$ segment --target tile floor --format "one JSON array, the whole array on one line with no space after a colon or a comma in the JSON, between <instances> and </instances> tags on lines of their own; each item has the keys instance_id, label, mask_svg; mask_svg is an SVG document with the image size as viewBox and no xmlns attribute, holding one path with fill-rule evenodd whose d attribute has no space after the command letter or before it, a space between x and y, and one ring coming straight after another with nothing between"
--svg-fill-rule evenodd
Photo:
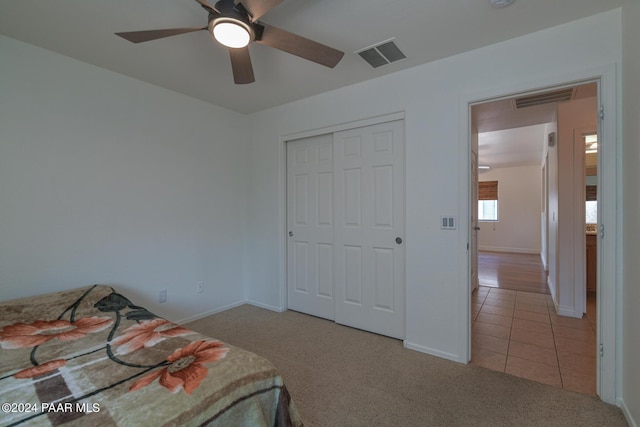
<instances>
[{"instance_id":1,"label":"tile floor","mask_svg":"<svg viewBox=\"0 0 640 427\"><path fill-rule=\"evenodd\" d=\"M595 395L596 385L596 347L595 298L589 298L587 316L581 319L557 316L550 295L480 286L473 296L472 303L473 327L472 332L472 363L484 367L581 393Z\"/></svg>"}]
</instances>

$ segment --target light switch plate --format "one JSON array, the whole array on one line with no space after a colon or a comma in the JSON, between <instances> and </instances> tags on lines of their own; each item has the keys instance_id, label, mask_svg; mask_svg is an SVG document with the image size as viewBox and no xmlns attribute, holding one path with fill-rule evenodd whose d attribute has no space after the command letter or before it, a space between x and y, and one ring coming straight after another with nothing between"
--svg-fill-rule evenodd
<instances>
[{"instance_id":1,"label":"light switch plate","mask_svg":"<svg viewBox=\"0 0 640 427\"><path fill-rule=\"evenodd\" d=\"M446 230L455 230L457 226L456 216L452 215L448 215L446 216L442 216L441 219L441 229Z\"/></svg>"}]
</instances>

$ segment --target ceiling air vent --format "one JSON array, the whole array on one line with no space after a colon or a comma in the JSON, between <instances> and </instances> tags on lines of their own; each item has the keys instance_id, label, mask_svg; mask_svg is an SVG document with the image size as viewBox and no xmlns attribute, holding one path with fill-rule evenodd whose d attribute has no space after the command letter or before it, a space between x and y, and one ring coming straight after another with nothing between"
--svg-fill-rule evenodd
<instances>
[{"instance_id":1,"label":"ceiling air vent","mask_svg":"<svg viewBox=\"0 0 640 427\"><path fill-rule=\"evenodd\" d=\"M574 88L568 88L559 90L520 97L515 99L515 104L516 108L522 108L545 104L568 101L572 99Z\"/></svg>"},{"instance_id":2,"label":"ceiling air vent","mask_svg":"<svg viewBox=\"0 0 640 427\"><path fill-rule=\"evenodd\" d=\"M356 51L355 53L359 54L362 58L374 68L378 67L406 58L404 54L397 46L392 39L390 39L369 47Z\"/></svg>"}]
</instances>

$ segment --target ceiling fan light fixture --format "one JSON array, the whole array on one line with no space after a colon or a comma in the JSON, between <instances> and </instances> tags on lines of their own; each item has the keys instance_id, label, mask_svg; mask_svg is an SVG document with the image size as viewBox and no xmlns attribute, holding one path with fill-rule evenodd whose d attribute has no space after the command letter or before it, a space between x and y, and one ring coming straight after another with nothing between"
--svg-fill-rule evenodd
<instances>
[{"instance_id":1,"label":"ceiling fan light fixture","mask_svg":"<svg viewBox=\"0 0 640 427\"><path fill-rule=\"evenodd\" d=\"M249 27L240 21L230 20L220 20L212 25L212 35L218 42L230 48L242 48L247 46L251 40L251 32Z\"/></svg>"}]
</instances>

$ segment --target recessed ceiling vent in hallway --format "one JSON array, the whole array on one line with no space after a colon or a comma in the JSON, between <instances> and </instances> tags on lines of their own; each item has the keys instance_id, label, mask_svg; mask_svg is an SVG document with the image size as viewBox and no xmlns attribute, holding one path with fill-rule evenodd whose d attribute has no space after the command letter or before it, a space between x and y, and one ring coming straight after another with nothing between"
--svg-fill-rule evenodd
<instances>
[{"instance_id":1,"label":"recessed ceiling vent in hallway","mask_svg":"<svg viewBox=\"0 0 640 427\"><path fill-rule=\"evenodd\" d=\"M540 105L544 104L568 101L572 99L574 91L574 88L563 89L554 91L535 94L521 97L514 100L516 108L522 108Z\"/></svg>"},{"instance_id":2,"label":"recessed ceiling vent in hallway","mask_svg":"<svg viewBox=\"0 0 640 427\"><path fill-rule=\"evenodd\" d=\"M358 54L370 65L375 68L406 58L405 54L401 51L392 39L390 39L369 47L364 48L355 52Z\"/></svg>"}]
</instances>

